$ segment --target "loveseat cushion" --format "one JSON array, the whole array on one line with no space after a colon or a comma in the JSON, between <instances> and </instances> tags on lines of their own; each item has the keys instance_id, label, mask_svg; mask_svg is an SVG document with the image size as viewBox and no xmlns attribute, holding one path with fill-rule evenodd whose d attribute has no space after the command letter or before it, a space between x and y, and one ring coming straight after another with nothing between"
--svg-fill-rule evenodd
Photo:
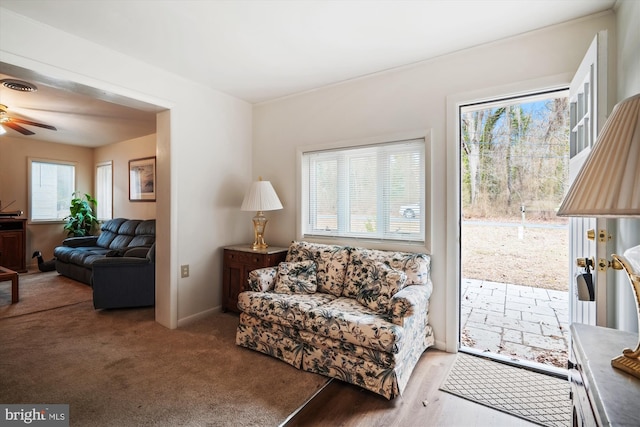
<instances>
[{"instance_id":1,"label":"loveseat cushion","mask_svg":"<svg viewBox=\"0 0 640 427\"><path fill-rule=\"evenodd\" d=\"M110 249L119 249L128 247L133 239L135 235L136 227L142 222L139 220L126 220L120 227L118 230L118 234L112 240L109 246Z\"/></svg>"},{"instance_id":2,"label":"loveseat cushion","mask_svg":"<svg viewBox=\"0 0 640 427\"><path fill-rule=\"evenodd\" d=\"M128 247L151 246L155 241L156 222L154 218L153 220L148 220L140 221L135 230L133 239L129 242Z\"/></svg>"},{"instance_id":3,"label":"loveseat cushion","mask_svg":"<svg viewBox=\"0 0 640 427\"><path fill-rule=\"evenodd\" d=\"M113 232L109 230L102 229L101 233L100 234L97 238L97 245L104 248L109 248L111 244L114 239L118 235L117 232Z\"/></svg>"},{"instance_id":4,"label":"loveseat cushion","mask_svg":"<svg viewBox=\"0 0 640 427\"><path fill-rule=\"evenodd\" d=\"M349 248L342 246L321 244L299 241L291 243L286 259L287 262L293 262L311 260L315 261L317 265L317 291L338 296L342 295L342 289L349 260Z\"/></svg>"},{"instance_id":5,"label":"loveseat cushion","mask_svg":"<svg viewBox=\"0 0 640 427\"><path fill-rule=\"evenodd\" d=\"M343 296L353 298L357 297L361 283L361 279L365 273L362 271L363 263L367 260L383 262L392 268L401 271L407 275L406 286L415 285L430 285L430 259L429 255L421 253L395 252L357 248L352 248L350 252L350 258L344 283Z\"/></svg>"},{"instance_id":6,"label":"loveseat cushion","mask_svg":"<svg viewBox=\"0 0 640 427\"><path fill-rule=\"evenodd\" d=\"M391 308L390 304L391 298L405 286L407 276L404 272L396 270L381 262L377 261L366 260L363 264L361 270L363 273L356 298L359 303L379 313L384 314L390 313Z\"/></svg>"},{"instance_id":7,"label":"loveseat cushion","mask_svg":"<svg viewBox=\"0 0 640 427\"><path fill-rule=\"evenodd\" d=\"M403 327L390 322L389 318L385 317L362 305L352 298L340 297L321 306L308 310L306 318L305 329L316 334L364 347L391 353L396 353L400 350L402 345Z\"/></svg>"},{"instance_id":8,"label":"loveseat cushion","mask_svg":"<svg viewBox=\"0 0 640 427\"><path fill-rule=\"evenodd\" d=\"M295 294L308 294L315 293L317 288L317 279L316 275L317 265L314 260L306 260L308 261L290 262L283 262L279 263L274 290L276 293Z\"/></svg>"},{"instance_id":9,"label":"loveseat cushion","mask_svg":"<svg viewBox=\"0 0 640 427\"><path fill-rule=\"evenodd\" d=\"M326 303L336 298L335 296L328 294L321 293L307 294L296 294L296 295L276 293L272 291L266 292L260 292L246 291L239 294L238 299L238 307L241 311L261 319L300 329L304 329L304 324L309 311Z\"/></svg>"},{"instance_id":10,"label":"loveseat cushion","mask_svg":"<svg viewBox=\"0 0 640 427\"><path fill-rule=\"evenodd\" d=\"M54 253L56 259L62 262L73 264L89 268L96 259L103 258L109 250L108 249L96 246L82 247L77 248L71 247L62 246L55 248Z\"/></svg>"},{"instance_id":11,"label":"loveseat cushion","mask_svg":"<svg viewBox=\"0 0 640 427\"><path fill-rule=\"evenodd\" d=\"M103 231L109 231L117 234L122 224L128 220L125 218L115 218L105 221L101 227L102 232Z\"/></svg>"}]
</instances>

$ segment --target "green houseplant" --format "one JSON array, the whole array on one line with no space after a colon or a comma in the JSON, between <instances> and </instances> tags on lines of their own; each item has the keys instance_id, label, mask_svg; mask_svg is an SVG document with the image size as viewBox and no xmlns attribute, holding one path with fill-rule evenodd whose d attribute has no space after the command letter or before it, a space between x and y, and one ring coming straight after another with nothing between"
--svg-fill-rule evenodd
<instances>
[{"instance_id":1,"label":"green houseplant","mask_svg":"<svg viewBox=\"0 0 640 427\"><path fill-rule=\"evenodd\" d=\"M97 201L90 195L85 193L83 198L80 192L75 191L72 195L72 198L70 206L70 215L64 219L67 221L63 228L68 231L68 236L81 237L91 235L94 228L99 222L95 214L95 209L97 205Z\"/></svg>"}]
</instances>

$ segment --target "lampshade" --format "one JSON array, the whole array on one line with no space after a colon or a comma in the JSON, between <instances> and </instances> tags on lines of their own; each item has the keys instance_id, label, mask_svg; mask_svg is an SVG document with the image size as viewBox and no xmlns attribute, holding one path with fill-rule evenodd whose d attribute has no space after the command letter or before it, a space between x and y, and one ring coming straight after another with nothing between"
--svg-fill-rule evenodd
<instances>
[{"instance_id":1,"label":"lampshade","mask_svg":"<svg viewBox=\"0 0 640 427\"><path fill-rule=\"evenodd\" d=\"M557 216L573 216L618 218L628 216L640 216L640 93L617 104L602 129L591 152L570 188L559 209Z\"/></svg>"},{"instance_id":2,"label":"lampshade","mask_svg":"<svg viewBox=\"0 0 640 427\"><path fill-rule=\"evenodd\" d=\"M269 181L263 181L261 177L260 180L253 182L249 190L245 195L243 202L241 206L241 210L246 211L266 211L282 209L283 207L274 189Z\"/></svg>"},{"instance_id":3,"label":"lampshade","mask_svg":"<svg viewBox=\"0 0 640 427\"><path fill-rule=\"evenodd\" d=\"M274 189L269 181L263 181L261 176L258 181L253 182L245 196L240 209L244 211L257 211L257 215L253 217L254 235L255 236L254 243L250 246L254 250L265 250L268 246L264 239L264 235L267 223L268 222L263 213L265 211L282 209L283 207Z\"/></svg>"}]
</instances>

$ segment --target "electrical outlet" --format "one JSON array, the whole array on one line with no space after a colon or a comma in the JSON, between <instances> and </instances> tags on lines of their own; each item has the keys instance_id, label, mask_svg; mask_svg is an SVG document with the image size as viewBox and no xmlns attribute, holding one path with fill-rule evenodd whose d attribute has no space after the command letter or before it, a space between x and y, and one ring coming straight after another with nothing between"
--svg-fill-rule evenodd
<instances>
[{"instance_id":1,"label":"electrical outlet","mask_svg":"<svg viewBox=\"0 0 640 427\"><path fill-rule=\"evenodd\" d=\"M189 277L189 265L187 264L185 265L181 265L181 278L184 278Z\"/></svg>"}]
</instances>

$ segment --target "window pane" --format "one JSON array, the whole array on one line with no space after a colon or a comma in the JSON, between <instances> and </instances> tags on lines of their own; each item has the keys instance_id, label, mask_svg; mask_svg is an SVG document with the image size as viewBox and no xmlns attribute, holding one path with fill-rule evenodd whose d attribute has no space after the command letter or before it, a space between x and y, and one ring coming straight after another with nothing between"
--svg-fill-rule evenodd
<instances>
[{"instance_id":1,"label":"window pane","mask_svg":"<svg viewBox=\"0 0 640 427\"><path fill-rule=\"evenodd\" d=\"M310 219L303 226L303 235L314 235L418 241L424 241L424 208L425 178L424 139L392 142L360 147L303 153L303 175L308 183L304 189L303 200L308 200L307 212L302 212L302 217Z\"/></svg>"},{"instance_id":2,"label":"window pane","mask_svg":"<svg viewBox=\"0 0 640 427\"><path fill-rule=\"evenodd\" d=\"M375 172L377 169L376 151L363 152L359 151L349 158L349 191L348 195L349 205L348 209L349 215L349 230L351 233L375 235L378 229L377 224L377 214L378 208L377 204L378 196L377 177Z\"/></svg>"},{"instance_id":3,"label":"window pane","mask_svg":"<svg viewBox=\"0 0 640 427\"><path fill-rule=\"evenodd\" d=\"M35 221L62 220L69 215L69 208L75 185L75 165L38 161L31 161L31 200L30 204L31 220Z\"/></svg>"},{"instance_id":4,"label":"window pane","mask_svg":"<svg viewBox=\"0 0 640 427\"><path fill-rule=\"evenodd\" d=\"M97 211L97 216L99 220L105 220L112 219L113 191L113 182L112 161L97 165L96 174L96 189Z\"/></svg>"},{"instance_id":5,"label":"window pane","mask_svg":"<svg viewBox=\"0 0 640 427\"><path fill-rule=\"evenodd\" d=\"M408 151L390 155L389 179L390 187L390 209L389 214L390 228L398 233L407 233L416 235L420 235L420 219L423 213L422 205L421 201L423 192L423 188L415 183L419 182L423 182L421 165L422 157L419 152L411 151Z\"/></svg>"},{"instance_id":6,"label":"window pane","mask_svg":"<svg viewBox=\"0 0 640 427\"><path fill-rule=\"evenodd\" d=\"M313 229L327 231L332 230L337 231L338 199L337 159L324 159L320 158L312 162L311 175L312 173L311 182L310 213L310 218Z\"/></svg>"}]
</instances>

